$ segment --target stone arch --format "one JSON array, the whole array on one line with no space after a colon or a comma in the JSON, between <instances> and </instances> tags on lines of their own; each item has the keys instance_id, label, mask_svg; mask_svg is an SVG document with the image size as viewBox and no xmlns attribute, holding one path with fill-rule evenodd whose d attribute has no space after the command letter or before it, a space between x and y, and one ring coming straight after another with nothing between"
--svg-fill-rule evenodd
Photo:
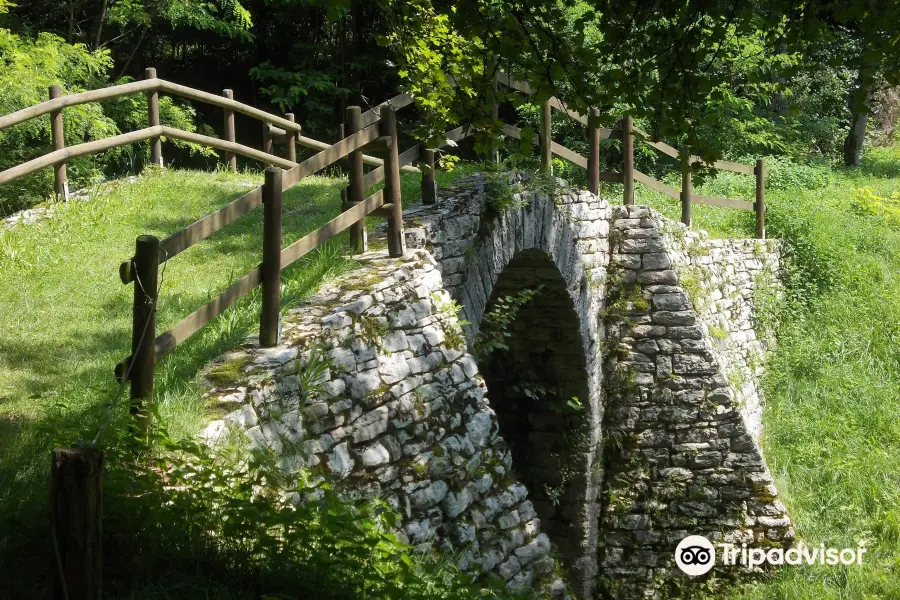
<instances>
[{"instance_id":1,"label":"stone arch","mask_svg":"<svg viewBox=\"0 0 900 600\"><path fill-rule=\"evenodd\" d=\"M560 552L578 597L589 598L593 595L598 570L597 557L599 505L597 496L602 483L601 424L603 418L602 325L599 315L605 291L609 206L589 193L547 194L526 191L513 196L519 205L499 213L487 209L491 198L483 181L464 181L465 195L448 191L447 202L438 209L424 206L407 241L428 248L437 259L445 287L460 304L468 340L473 342L492 303L501 297L543 284L542 292L520 311L513 328L509 353L500 354L478 365L487 385L489 402L497 415L501 435L511 448L517 476L527 485L544 530ZM507 374L521 368L536 367L540 360L547 367L537 381L555 401L529 401L527 414L517 410L526 397ZM571 478L563 482L553 471L562 456L568 463ZM576 395L584 408L576 414L565 414L566 401ZM577 430L561 443L554 434L565 424ZM534 451L537 440L545 452L559 455L553 459Z\"/></svg>"},{"instance_id":2,"label":"stone arch","mask_svg":"<svg viewBox=\"0 0 900 600\"><path fill-rule=\"evenodd\" d=\"M597 519L587 519L584 509L588 480L588 410L580 401L589 398L587 362L581 343L578 317L561 275L549 257L536 249L518 252L499 276L487 308L488 312L504 296L514 296L524 290L539 290L536 296L520 308L507 332L507 350L500 349L480 358L479 368L489 391L490 403L496 414L500 433L511 449L515 477L526 486L545 533L549 536L567 567L572 568L583 563L586 555L581 544L593 535L592 528Z\"/></svg>"}]
</instances>

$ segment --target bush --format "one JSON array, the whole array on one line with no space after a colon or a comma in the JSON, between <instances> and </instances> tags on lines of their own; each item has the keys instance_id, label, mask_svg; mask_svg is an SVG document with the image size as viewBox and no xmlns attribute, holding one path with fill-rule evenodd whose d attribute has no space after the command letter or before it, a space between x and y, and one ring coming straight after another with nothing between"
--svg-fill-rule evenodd
<instances>
[{"instance_id":1,"label":"bush","mask_svg":"<svg viewBox=\"0 0 900 600\"><path fill-rule=\"evenodd\" d=\"M867 186L854 190L852 205L858 214L879 217L889 225L896 227L900 227L900 191L896 191L888 196L882 196L878 195L873 187Z\"/></svg>"}]
</instances>

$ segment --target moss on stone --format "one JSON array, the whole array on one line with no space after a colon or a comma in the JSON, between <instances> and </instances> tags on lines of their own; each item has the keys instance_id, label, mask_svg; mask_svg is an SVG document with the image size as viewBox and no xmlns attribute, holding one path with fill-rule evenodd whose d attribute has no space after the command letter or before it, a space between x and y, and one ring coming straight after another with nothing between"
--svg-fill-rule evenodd
<instances>
[{"instance_id":1,"label":"moss on stone","mask_svg":"<svg viewBox=\"0 0 900 600\"><path fill-rule=\"evenodd\" d=\"M251 355L243 355L234 359L213 367L207 372L205 376L212 384L217 385L235 384L240 381L244 374L242 369L254 361Z\"/></svg>"}]
</instances>

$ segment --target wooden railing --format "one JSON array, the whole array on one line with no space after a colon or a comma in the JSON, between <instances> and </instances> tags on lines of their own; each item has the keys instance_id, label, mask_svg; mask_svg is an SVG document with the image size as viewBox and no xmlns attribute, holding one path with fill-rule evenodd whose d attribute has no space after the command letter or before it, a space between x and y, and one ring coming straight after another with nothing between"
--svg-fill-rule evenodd
<instances>
[{"instance_id":1,"label":"wooden railing","mask_svg":"<svg viewBox=\"0 0 900 600\"><path fill-rule=\"evenodd\" d=\"M280 336L280 272L342 231L350 229L350 241L355 252L366 251L365 220L368 215L387 216L388 255L400 256L405 252L399 175L402 170L421 172L422 199L425 204L436 203L435 150L473 135L473 127L464 125L447 132L440 148L428 148L418 143L400 153L395 111L413 103L413 97L403 93L365 112L355 105L347 108L339 142L328 144L301 135L301 127L290 113L281 117L234 100L230 89L219 96L156 78L155 69L147 69L144 81L62 96L57 86L51 88L49 101L0 117L0 130L47 114L51 115L52 152L0 172L1 184L54 165L56 193L64 198L67 192L65 163L68 159L150 139L152 163L162 165L161 136L201 144L222 151L228 168L235 169L237 154L268 164L264 184L162 240L148 234L137 237L134 256L120 265L119 274L124 284L135 283L131 355L115 366L118 381L130 383L132 409L142 429L149 424L147 404L152 397L155 363L257 287L262 287L259 343L266 348L278 344ZM689 225L692 202L756 211L758 237L764 237L763 162L758 160L756 167L724 161L715 162L715 168L756 175L756 202L691 195L691 164L701 160L662 142L654 142L626 116L615 129L600 127L597 109L587 117L569 109L561 100L552 97L541 105L540 133L533 142L540 148L541 170L550 174L553 154L588 170L589 189L597 194L600 181L624 184L624 204L634 204L634 181L682 201L682 220ZM159 266L262 205L263 211L262 262L230 285L227 289L162 334L156 334L157 290ZM344 192L341 215L282 249L282 193L305 178L346 158L349 185ZM66 107L116 98L139 92L148 95L148 128L69 147L64 146L62 112ZM158 94L162 92L223 107L225 116L224 140L165 126L159 123ZM683 187L679 191L634 168L634 137L665 154L680 160ZM553 141L551 133L552 110L560 111L588 127L589 155L585 157ZM234 132L235 112L263 121L262 151L236 142ZM622 173L600 171L600 139L619 139L623 146ZM531 96L535 90L501 72L496 82ZM295 145L319 151L298 164ZM522 130L512 124L503 124L503 134L521 140ZM287 143L287 157L275 155L274 141ZM384 180L384 188L365 198L365 190ZM494 117L499 113L496 104L490 108ZM364 165L375 167L365 173Z\"/></svg>"},{"instance_id":2,"label":"wooden railing","mask_svg":"<svg viewBox=\"0 0 900 600\"><path fill-rule=\"evenodd\" d=\"M702 162L702 158L677 149L665 143L652 141L648 133L634 126L631 117L625 116L614 129L599 127L600 112L594 109L588 117L570 109L558 98L552 97L541 104L540 132L535 143L540 146L541 170L546 173L550 173L552 154L588 170L589 190L598 194L600 181L623 183L623 203L634 204L634 181L638 182L681 202L682 210L682 222L691 226L691 204L695 203L754 211L756 218L756 238L765 238L765 212L764 189L765 167L762 159L757 160L755 166L721 160L711 164L713 168L746 174L755 175L755 203L722 197L712 197L692 194L691 175L693 166ZM664 154L679 160L682 179L681 189L677 190L634 168L634 138ZM588 130L589 156L585 157L553 141L551 133L552 110L557 110L586 126ZM602 172L600 168L600 139L622 139L623 150L622 173ZM499 72L497 78L499 83L531 97L536 91L526 83L518 81L506 73ZM520 138L520 129L505 124L503 133L511 137Z\"/></svg>"},{"instance_id":3,"label":"wooden railing","mask_svg":"<svg viewBox=\"0 0 900 600\"><path fill-rule=\"evenodd\" d=\"M164 137L200 144L224 152L229 169L236 170L235 156L239 155L289 169L296 165L295 144L321 151L329 148L330 144L301 135L301 125L295 122L292 113L281 117L234 100L232 90L226 90L219 96L157 78L155 69L150 68L145 71L145 80L61 96L57 85L50 87L50 100L0 117L0 131L26 121L46 115L51 115L52 152L0 172L0 184L12 181L49 166L55 166L55 188L57 196L65 199L68 194L65 164L71 158L96 153L146 140L151 140L151 162L161 166L163 161L160 138ZM65 148L63 124L63 110L68 107L94 102L107 101L129 95L142 93L148 96L148 128ZM161 92L222 107L225 112L225 140L160 125L158 96ZM239 113L263 122L263 151L236 142L234 132L234 113ZM288 142L288 158L275 156L271 141L282 138ZM399 109L412 103L412 98L405 94L401 94L383 104ZM384 163L381 159L363 155L364 164L380 166ZM369 124L378 120L379 106L366 113ZM419 171L408 165L403 171Z\"/></svg>"},{"instance_id":4,"label":"wooden railing","mask_svg":"<svg viewBox=\"0 0 900 600\"><path fill-rule=\"evenodd\" d=\"M280 337L280 277L281 271L344 230L350 229L352 246L356 252L366 251L365 220L367 215L386 216L389 256L402 256L405 250L400 189L400 171L418 160L422 173L422 196L425 203L435 203L434 152L417 143L400 154L394 108L410 103L399 97L400 102L394 105L386 103L363 114L356 106L347 108L344 130L350 134L302 162L282 170L280 161L266 170L265 182L224 207L162 240L152 236L138 236L134 256L120 265L120 277L123 283L135 283L132 331L132 354L116 366L116 375L120 382L130 381L132 409L143 429L150 423L146 404L152 396L154 365L182 343L258 286L262 287L262 304L259 340L262 347L276 346ZM157 279L160 265L261 205L264 209L262 262L232 284L223 292L162 334L156 335ZM349 161L349 188L340 215L285 248L281 247L281 202L283 192L297 183L345 158ZM472 133L469 128L461 127L446 133L446 140L460 140ZM364 198L364 190L382 181L386 182L384 188ZM380 165L366 173L362 172L364 162ZM384 156L380 159L369 157L363 151ZM289 132L270 132L274 135L291 136Z\"/></svg>"},{"instance_id":5,"label":"wooden railing","mask_svg":"<svg viewBox=\"0 0 900 600\"><path fill-rule=\"evenodd\" d=\"M356 106L347 108L340 141L330 145L301 135L301 127L290 113L281 117L234 100L231 89L219 96L156 78L155 69L147 69L142 81L62 96L57 85L50 89L50 100L0 117L0 130L50 114L53 151L0 172L0 185L54 165L56 194L65 199L68 193L65 168L66 160L150 139L152 163L162 165L161 137L166 137L204 145L224 152L225 163L235 171L237 154L268 164L264 183L225 206L162 240L150 235L137 236L134 256L120 265L119 274L123 284L134 283L131 355L115 366L117 380L130 383L132 409L142 430L150 424L147 405L152 397L155 363L257 287L261 286L260 344L265 347L277 345L280 335L280 272L342 231L350 229L354 251L366 251L365 220L368 215L387 216L388 252L393 257L404 253L400 171L421 172L423 203L435 203L434 151L418 143L400 153L395 111L412 104L414 98L403 93L365 112ZM262 261L211 301L191 313L166 332L156 334L159 266L262 205L263 209ZM321 227L282 249L282 193L305 178L346 158L348 165L349 183L339 215ZM62 115L65 108L91 102L105 101L137 93L148 96L148 128L65 148ZM160 125L158 94L162 92L223 107L225 140ZM235 112L263 121L263 150L235 142ZM474 131L468 127L458 127L445 134L445 144L466 138ZM295 145L319 151L298 164ZM287 142L287 158L275 155L274 141ZM384 180L384 188L365 198L365 190ZM364 165L375 167L364 173Z\"/></svg>"}]
</instances>

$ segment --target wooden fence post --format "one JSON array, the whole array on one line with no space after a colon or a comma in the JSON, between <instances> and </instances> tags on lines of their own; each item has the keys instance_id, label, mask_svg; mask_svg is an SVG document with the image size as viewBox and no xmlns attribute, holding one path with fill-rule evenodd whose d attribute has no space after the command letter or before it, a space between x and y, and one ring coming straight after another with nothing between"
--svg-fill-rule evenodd
<instances>
[{"instance_id":1,"label":"wooden fence post","mask_svg":"<svg viewBox=\"0 0 900 600\"><path fill-rule=\"evenodd\" d=\"M552 174L552 153L551 144L552 140L551 119L551 108L550 101L548 100L541 104L540 134L539 138L540 144L541 162L540 169L541 173L548 174Z\"/></svg>"},{"instance_id":2,"label":"wooden fence post","mask_svg":"<svg viewBox=\"0 0 900 600\"><path fill-rule=\"evenodd\" d=\"M225 139L229 142L235 142L235 129L234 112L232 109L224 108L225 126ZM232 152L225 152L225 161L231 171L236 171L236 155ZM226 99L233 100L233 91L230 89L224 89L223 95Z\"/></svg>"},{"instance_id":3,"label":"wooden fence post","mask_svg":"<svg viewBox=\"0 0 900 600\"><path fill-rule=\"evenodd\" d=\"M437 193L437 188L435 178L435 164L434 151L427 149L423 146L420 151L419 166L422 173L421 182L421 192L423 204L431 205L436 203Z\"/></svg>"},{"instance_id":4,"label":"wooden fence post","mask_svg":"<svg viewBox=\"0 0 900 600\"><path fill-rule=\"evenodd\" d=\"M134 418L134 429L136 434L143 435L148 431L151 421L149 407L152 403L154 380L158 272L160 253L160 243L157 237L150 235L142 235L137 238L134 259L134 285L131 359L130 370L130 383L131 413Z\"/></svg>"},{"instance_id":5,"label":"wooden fence post","mask_svg":"<svg viewBox=\"0 0 900 600\"><path fill-rule=\"evenodd\" d=\"M384 198L385 203L391 203L391 210L387 225L388 248L389 256L394 257L401 257L405 252L405 237L404 233L399 160L399 143L397 131L395 111L389 106L383 106L380 111L380 135L390 137L390 147L385 155L384 166L385 179Z\"/></svg>"},{"instance_id":6,"label":"wooden fence post","mask_svg":"<svg viewBox=\"0 0 900 600\"><path fill-rule=\"evenodd\" d=\"M264 221L263 229L262 292L262 303L259 338L261 347L271 347L279 344L280 332L280 300L282 225L282 168L270 166L266 169L263 190Z\"/></svg>"},{"instance_id":7,"label":"wooden fence post","mask_svg":"<svg viewBox=\"0 0 900 600\"><path fill-rule=\"evenodd\" d=\"M349 185L347 196L347 209L364 200L364 184L363 159L362 152L358 150L349 154L348 159L349 167L348 171ZM350 228L350 241L353 253L361 253L367 251L367 235L365 225L365 217L353 224ZM359 106L350 106L346 108L344 130L345 136L350 136L359 131L360 127L361 110Z\"/></svg>"},{"instance_id":8,"label":"wooden fence post","mask_svg":"<svg viewBox=\"0 0 900 600\"><path fill-rule=\"evenodd\" d=\"M765 215L766 209L764 197L765 171L765 167L763 159L758 159L755 166L756 186L756 196L754 205L754 209L756 216L756 238L761 239L765 239Z\"/></svg>"},{"instance_id":9,"label":"wooden fence post","mask_svg":"<svg viewBox=\"0 0 900 600\"><path fill-rule=\"evenodd\" d=\"M60 600L101 600L102 545L102 473L104 458L103 451L90 448L59 448L53 450L51 458L51 527L54 580L53 598Z\"/></svg>"},{"instance_id":10,"label":"wooden fence post","mask_svg":"<svg viewBox=\"0 0 900 600\"><path fill-rule=\"evenodd\" d=\"M588 169L589 191L596 195L599 193L600 154L600 150L599 109L594 108L589 111L588 122L589 151L588 158Z\"/></svg>"},{"instance_id":11,"label":"wooden fence post","mask_svg":"<svg viewBox=\"0 0 900 600\"><path fill-rule=\"evenodd\" d=\"M63 149L65 145L62 110L51 112L51 128L52 148L54 151ZM55 180L55 194L57 198L67 202L68 194L67 171L65 162L61 162L55 166L54 178ZM49 96L50 100L60 97L61 93L61 88L57 85L49 86Z\"/></svg>"},{"instance_id":12,"label":"wooden fence post","mask_svg":"<svg viewBox=\"0 0 900 600\"><path fill-rule=\"evenodd\" d=\"M623 202L626 205L633 205L635 200L634 195L634 165L633 124L632 116L625 116L622 120L623 164L623 183L624 187Z\"/></svg>"},{"instance_id":13,"label":"wooden fence post","mask_svg":"<svg viewBox=\"0 0 900 600\"><path fill-rule=\"evenodd\" d=\"M340 190L341 203L342 205L342 210L346 210L348 201L348 189L349 188L345 187ZM339 126L339 136L338 141L345 139L345 127L342 122ZM345 168L347 168L348 159L344 159L340 164Z\"/></svg>"},{"instance_id":14,"label":"wooden fence post","mask_svg":"<svg viewBox=\"0 0 900 600\"><path fill-rule=\"evenodd\" d=\"M691 206L692 184L692 178L689 149L686 145L682 150L680 158L681 165L682 182L680 198L682 211L681 222L690 228L691 224Z\"/></svg>"},{"instance_id":15,"label":"wooden fence post","mask_svg":"<svg viewBox=\"0 0 900 600\"><path fill-rule=\"evenodd\" d=\"M148 101L148 119L150 128L160 125L159 104L158 90L153 90L147 93ZM151 147L151 163L162 168L163 164L163 160L161 148L161 141L160 137L155 137L150 139ZM145 71L145 79L153 79L157 77L157 73L155 68L147 68Z\"/></svg>"},{"instance_id":16,"label":"wooden fence post","mask_svg":"<svg viewBox=\"0 0 900 600\"><path fill-rule=\"evenodd\" d=\"M296 147L297 133L294 131L287 131L286 140L288 147L288 159L293 162L296 162ZM293 123L295 120L295 115L292 113L286 113L285 118Z\"/></svg>"}]
</instances>

